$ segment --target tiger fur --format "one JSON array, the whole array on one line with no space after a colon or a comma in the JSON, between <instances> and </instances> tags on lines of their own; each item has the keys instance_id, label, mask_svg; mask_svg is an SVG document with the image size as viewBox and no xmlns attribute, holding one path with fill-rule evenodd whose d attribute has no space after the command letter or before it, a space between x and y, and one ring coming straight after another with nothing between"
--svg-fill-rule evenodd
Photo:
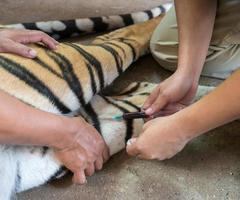
<instances>
[{"instance_id":1,"label":"tiger fur","mask_svg":"<svg viewBox=\"0 0 240 200\"><path fill-rule=\"evenodd\" d=\"M102 115L112 112L117 112L110 106L106 106L106 111L104 106L97 107L100 103L110 105L111 99L96 95L100 91L108 85L117 77L128 68L130 64L148 51L149 41L153 31L162 18L160 17L144 23L130 26L96 38L90 45L83 45L72 43L60 43L55 51L49 50L40 44L31 45L38 53L37 58L33 59L23 58L19 56L6 53L0 53L0 89L22 101L36 108L49 112L57 114L68 114L80 109L81 114L105 137L110 150L111 155L115 153L124 147L125 141L131 137L134 128L133 121L125 122L118 122L118 126L112 126L112 120L106 120L100 123L101 116L100 109L104 108ZM0 145L0 200L8 200L13 193L23 191L43 184L55 177L62 175L62 165L54 158L51 148L8 146ZM123 112L136 110L136 106L131 107L127 106L117 110ZM118 100L116 104L122 104ZM113 104L117 101L113 99Z\"/></svg>"},{"instance_id":2,"label":"tiger fur","mask_svg":"<svg viewBox=\"0 0 240 200\"><path fill-rule=\"evenodd\" d=\"M100 132L109 148L111 156L125 147L126 141L134 135L138 134L143 124L143 120L116 121L111 118L111 116L139 110L148 95L156 85L148 83L136 83L131 85L119 95L115 96L104 96L98 93L103 89L128 68L132 62L148 52L149 41L153 31L161 20L163 16L146 22L130 26L96 38L90 45L83 45L72 43L61 43L55 51L51 51L47 49L41 44L31 45L38 53L37 59L29 59L6 53L0 53L0 89L22 101L38 109L56 114L68 115L77 112L96 128ZM44 184L53 179L58 178L64 175L66 171L62 165L55 157L51 148L44 147L14 146L0 145L0 200L9 200L13 194Z\"/></svg>"},{"instance_id":3,"label":"tiger fur","mask_svg":"<svg viewBox=\"0 0 240 200\"><path fill-rule=\"evenodd\" d=\"M5 25L4 28L12 28L21 29L38 30L43 31L52 37L58 40L77 36L91 33L108 31L126 26L143 22L147 21L151 19L159 16L169 10L172 4L166 3L150 10L128 14L120 15L87 18L83 19L63 20L47 21L43 22L23 23Z\"/></svg>"}]
</instances>

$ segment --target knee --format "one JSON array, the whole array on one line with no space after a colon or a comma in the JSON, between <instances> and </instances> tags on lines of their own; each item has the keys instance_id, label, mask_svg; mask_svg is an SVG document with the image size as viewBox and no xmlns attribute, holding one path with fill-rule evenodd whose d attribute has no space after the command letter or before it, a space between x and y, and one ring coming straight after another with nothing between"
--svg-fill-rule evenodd
<instances>
[{"instance_id":1,"label":"knee","mask_svg":"<svg viewBox=\"0 0 240 200\"><path fill-rule=\"evenodd\" d=\"M159 42L151 42L150 45L150 50L152 55L157 62L164 68L171 71L175 71L177 67L178 57L178 44L167 44L167 42L163 42L157 41Z\"/></svg>"}]
</instances>

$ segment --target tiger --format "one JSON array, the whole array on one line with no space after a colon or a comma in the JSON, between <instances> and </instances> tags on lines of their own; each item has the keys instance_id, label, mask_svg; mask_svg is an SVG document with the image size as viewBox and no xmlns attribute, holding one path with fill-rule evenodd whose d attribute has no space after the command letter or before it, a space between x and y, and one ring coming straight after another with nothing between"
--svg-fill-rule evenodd
<instances>
[{"instance_id":1,"label":"tiger","mask_svg":"<svg viewBox=\"0 0 240 200\"><path fill-rule=\"evenodd\" d=\"M96 37L91 43L87 45L63 42L58 45L56 50L52 51L48 49L40 43L29 45L38 52L37 57L33 59L29 59L7 53L0 53L0 90L4 91L10 95L31 106L44 111L59 115L73 116L78 115L82 117L96 128L103 138L109 148L110 155L117 153L125 147L126 142L134 135L138 135L143 125L144 121L140 119L136 120L124 120L116 121L112 116L140 110L142 105L147 97L156 85L149 83L133 83L117 95L104 95L100 92L110 84L126 70L134 62L139 58L149 52L149 44L152 33L162 19L164 14L151 20L119 29L109 33ZM54 179L60 178L65 175L67 171L61 163L54 155L52 148L29 146L0 145L0 200L9 200L15 194L44 184ZM203 90L207 92L209 88Z\"/></svg>"},{"instance_id":2,"label":"tiger","mask_svg":"<svg viewBox=\"0 0 240 200\"><path fill-rule=\"evenodd\" d=\"M112 120L101 120L100 107L103 108L102 115L116 111L116 109L99 106L100 101L95 100L100 98L110 105L112 99L105 97L96 95L101 91L120 75L135 61L141 56L145 55L148 51L150 38L154 29L161 20L163 16L159 17L146 22L126 27L98 37L89 45L85 45L64 42L59 44L53 52L40 43L29 45L38 52L37 57L33 59L29 59L7 53L0 53L0 90L4 91L10 95L29 105L41 110L59 115L67 115L77 111L91 124L106 138L106 142L112 155L124 147L125 141L131 137L134 131L134 120L118 122L119 126L112 126ZM0 200L7 200L11 198L12 194L20 192L46 183L54 178L63 175L65 170L59 161L55 158L51 149L43 147L25 147L0 145ZM136 110L136 105L130 109L125 106L117 112L121 113Z\"/></svg>"},{"instance_id":3,"label":"tiger","mask_svg":"<svg viewBox=\"0 0 240 200\"><path fill-rule=\"evenodd\" d=\"M166 3L152 9L133 13L127 14L108 16L97 17L85 18L74 19L68 20L41 21L39 22L10 24L2 26L2 28L14 28L19 29L38 30L46 33L57 40L62 40L68 38L75 37L92 33L99 33L108 31L139 23L144 22L159 16L167 12L171 8L172 4L170 3Z\"/></svg>"}]
</instances>

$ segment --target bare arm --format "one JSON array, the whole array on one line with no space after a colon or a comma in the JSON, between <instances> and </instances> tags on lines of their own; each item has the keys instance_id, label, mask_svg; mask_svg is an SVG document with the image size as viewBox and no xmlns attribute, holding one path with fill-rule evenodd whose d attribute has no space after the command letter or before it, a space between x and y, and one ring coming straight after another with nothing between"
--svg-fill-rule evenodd
<instances>
[{"instance_id":1,"label":"bare arm","mask_svg":"<svg viewBox=\"0 0 240 200\"><path fill-rule=\"evenodd\" d=\"M102 168L103 162L108 159L108 151L103 140L98 132L90 125L81 118L68 118L41 111L25 104L12 97L0 90L0 144L5 145L26 145L47 146L53 148L58 159L61 160L64 165L74 173L73 181L77 183L85 183L85 175L92 175L96 169L99 170Z\"/></svg>"},{"instance_id":2,"label":"bare arm","mask_svg":"<svg viewBox=\"0 0 240 200\"><path fill-rule=\"evenodd\" d=\"M239 102L240 96L240 91L239 87L240 83L240 70L236 72L227 80L214 91L202 99L181 111L169 116L161 118L157 118L148 122L144 127L143 132L139 138L133 139L127 149L130 155L138 155L145 159L157 159L162 160L170 158L183 149L186 144L192 139L214 128L240 118L240 106Z\"/></svg>"},{"instance_id":3,"label":"bare arm","mask_svg":"<svg viewBox=\"0 0 240 200\"><path fill-rule=\"evenodd\" d=\"M194 77L194 81L197 82L201 72L207 54L210 41L212 34L215 18L216 14L217 0L193 0L175 0L176 14L177 18L179 41L179 46L178 57L179 55L178 64L178 71L182 71L182 73L186 73Z\"/></svg>"},{"instance_id":4,"label":"bare arm","mask_svg":"<svg viewBox=\"0 0 240 200\"><path fill-rule=\"evenodd\" d=\"M211 93L199 101L184 110L178 114L179 118L180 119L188 121L191 126L188 125L186 132L188 132L190 137L194 137L207 131L227 123L240 118L240 105L239 101L240 97L240 88L239 90L240 82L240 70L238 70L228 79L215 90Z\"/></svg>"},{"instance_id":5,"label":"bare arm","mask_svg":"<svg viewBox=\"0 0 240 200\"><path fill-rule=\"evenodd\" d=\"M62 145L63 147L63 142L61 138L65 138L66 135L71 135L76 129L69 119L64 117L58 116L35 109L21 102L2 91L0 91L0 129L0 144L10 144L27 145L50 146L58 148Z\"/></svg>"},{"instance_id":6,"label":"bare arm","mask_svg":"<svg viewBox=\"0 0 240 200\"><path fill-rule=\"evenodd\" d=\"M96 169L98 170L102 168L103 162L108 159L108 150L106 145L99 133L89 124L79 117L70 119L65 117L55 115L35 109L0 91L0 144L15 145L32 145L53 147L55 151L55 154L69 170L71 170L74 174L73 180L77 183L85 183L85 175L92 175ZM55 49L58 43L52 38L40 31L19 30L9 29L9 30L0 30L0 52L8 52L13 53L27 57L32 58L36 56L36 52L32 49L24 45L29 43L42 42L50 48Z\"/></svg>"},{"instance_id":7,"label":"bare arm","mask_svg":"<svg viewBox=\"0 0 240 200\"><path fill-rule=\"evenodd\" d=\"M148 98L144 105L147 114L155 114L161 110L167 110L170 105L173 113L178 110L178 105L187 105L191 102L195 95L199 78L205 59L212 34L216 11L217 0L175 0L175 4L178 27L179 40L178 63L177 71L168 79L158 85Z\"/></svg>"}]
</instances>

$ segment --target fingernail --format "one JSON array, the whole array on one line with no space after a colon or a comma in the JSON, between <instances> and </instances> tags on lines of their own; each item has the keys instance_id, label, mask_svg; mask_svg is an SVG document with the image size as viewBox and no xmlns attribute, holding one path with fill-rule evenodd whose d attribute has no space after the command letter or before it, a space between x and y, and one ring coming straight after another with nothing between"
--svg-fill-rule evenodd
<instances>
[{"instance_id":1,"label":"fingernail","mask_svg":"<svg viewBox=\"0 0 240 200\"><path fill-rule=\"evenodd\" d=\"M28 53L31 58L33 58L37 56L37 52L35 50L31 49Z\"/></svg>"},{"instance_id":2,"label":"fingernail","mask_svg":"<svg viewBox=\"0 0 240 200\"><path fill-rule=\"evenodd\" d=\"M133 139L129 139L127 142L127 146L129 146L133 144L135 141L136 143L136 138L131 138Z\"/></svg>"},{"instance_id":3,"label":"fingernail","mask_svg":"<svg viewBox=\"0 0 240 200\"><path fill-rule=\"evenodd\" d=\"M152 115L153 113L153 109L151 108L147 108L149 109L145 110L145 113L148 115Z\"/></svg>"}]
</instances>

